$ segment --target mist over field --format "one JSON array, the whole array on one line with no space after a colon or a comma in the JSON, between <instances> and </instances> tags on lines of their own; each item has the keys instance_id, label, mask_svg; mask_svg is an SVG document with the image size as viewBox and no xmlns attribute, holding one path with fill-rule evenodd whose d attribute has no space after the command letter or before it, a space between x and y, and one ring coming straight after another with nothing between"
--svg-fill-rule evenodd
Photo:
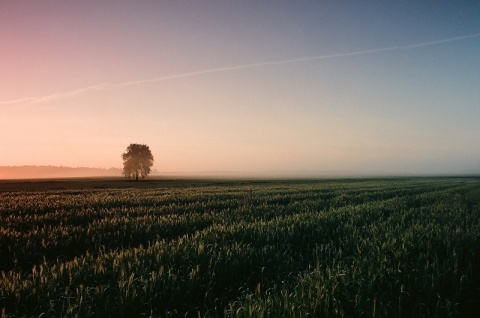
<instances>
[{"instance_id":1,"label":"mist over field","mask_svg":"<svg viewBox=\"0 0 480 318\"><path fill-rule=\"evenodd\" d=\"M115 168L106 169L98 168L93 168L79 167L75 168L69 167L47 166L0 166L0 179L30 179L61 178L90 177L121 177L121 169Z\"/></svg>"}]
</instances>

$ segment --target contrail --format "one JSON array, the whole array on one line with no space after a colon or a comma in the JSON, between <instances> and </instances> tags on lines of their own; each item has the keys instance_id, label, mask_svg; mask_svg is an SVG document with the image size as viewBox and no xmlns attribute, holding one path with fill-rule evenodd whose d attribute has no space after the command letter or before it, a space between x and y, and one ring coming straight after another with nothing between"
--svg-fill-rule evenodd
<instances>
[{"instance_id":1,"label":"contrail","mask_svg":"<svg viewBox=\"0 0 480 318\"><path fill-rule=\"evenodd\" d=\"M0 105L25 104L35 104L65 98L82 94L91 91L96 91L113 90L136 85L159 82L196 76L213 73L227 72L232 71L267 66L291 64L318 60L329 59L353 56L370 54L389 51L418 48L437 45L450 42L480 37L480 33L473 34L432 41L406 45L387 47L374 49L324 55L298 58L294 59L271 61L267 61L241 65L222 67L172 75L147 79L117 83L104 83L90 86L66 92L57 93L38 97L26 97L14 100L4 101L0 102Z\"/></svg>"}]
</instances>

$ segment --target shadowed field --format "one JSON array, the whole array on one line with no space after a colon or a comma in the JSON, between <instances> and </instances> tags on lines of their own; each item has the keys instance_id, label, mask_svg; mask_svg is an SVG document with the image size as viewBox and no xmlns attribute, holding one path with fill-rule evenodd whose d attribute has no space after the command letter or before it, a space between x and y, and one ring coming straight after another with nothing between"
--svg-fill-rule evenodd
<instances>
[{"instance_id":1,"label":"shadowed field","mask_svg":"<svg viewBox=\"0 0 480 318\"><path fill-rule=\"evenodd\" d=\"M83 316L106 317L156 316L175 317L186 316L273 317L339 316L410 317L473 316L480 312L480 178L430 178L298 180L151 179L139 182L110 178L16 181L0 181L0 308L3 316Z\"/></svg>"}]
</instances>

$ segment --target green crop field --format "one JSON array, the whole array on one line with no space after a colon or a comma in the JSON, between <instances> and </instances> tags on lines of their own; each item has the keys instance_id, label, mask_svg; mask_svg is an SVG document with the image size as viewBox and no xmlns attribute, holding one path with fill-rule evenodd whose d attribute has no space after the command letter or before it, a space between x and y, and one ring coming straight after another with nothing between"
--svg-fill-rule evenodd
<instances>
[{"instance_id":1,"label":"green crop field","mask_svg":"<svg viewBox=\"0 0 480 318\"><path fill-rule=\"evenodd\" d=\"M121 180L5 181L0 183L0 310L2 317L325 317L480 317L480 178L399 178L395 179L310 180L148 180L138 183Z\"/></svg>"}]
</instances>

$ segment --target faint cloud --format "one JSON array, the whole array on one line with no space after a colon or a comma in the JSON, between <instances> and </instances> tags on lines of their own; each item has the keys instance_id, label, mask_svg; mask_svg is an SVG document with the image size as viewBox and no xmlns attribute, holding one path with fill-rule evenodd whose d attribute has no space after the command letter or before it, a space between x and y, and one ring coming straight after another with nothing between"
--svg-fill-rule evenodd
<instances>
[{"instance_id":1,"label":"faint cloud","mask_svg":"<svg viewBox=\"0 0 480 318\"><path fill-rule=\"evenodd\" d=\"M229 72L238 70L258 67L299 63L310 61L329 59L353 56L371 54L389 51L412 49L442 44L451 42L480 37L480 33L473 34L432 41L413 44L380 48L327 55L314 56L283 60L258 62L249 64L216 68L166 76L140 80L117 83L104 83L90 86L66 92L61 92L38 97L27 97L6 101L1 101L0 105L14 105L35 104L62 99L79 95L93 91L101 91L114 90L126 87L142 85L142 84L153 83L197 76L213 73Z\"/></svg>"}]
</instances>

